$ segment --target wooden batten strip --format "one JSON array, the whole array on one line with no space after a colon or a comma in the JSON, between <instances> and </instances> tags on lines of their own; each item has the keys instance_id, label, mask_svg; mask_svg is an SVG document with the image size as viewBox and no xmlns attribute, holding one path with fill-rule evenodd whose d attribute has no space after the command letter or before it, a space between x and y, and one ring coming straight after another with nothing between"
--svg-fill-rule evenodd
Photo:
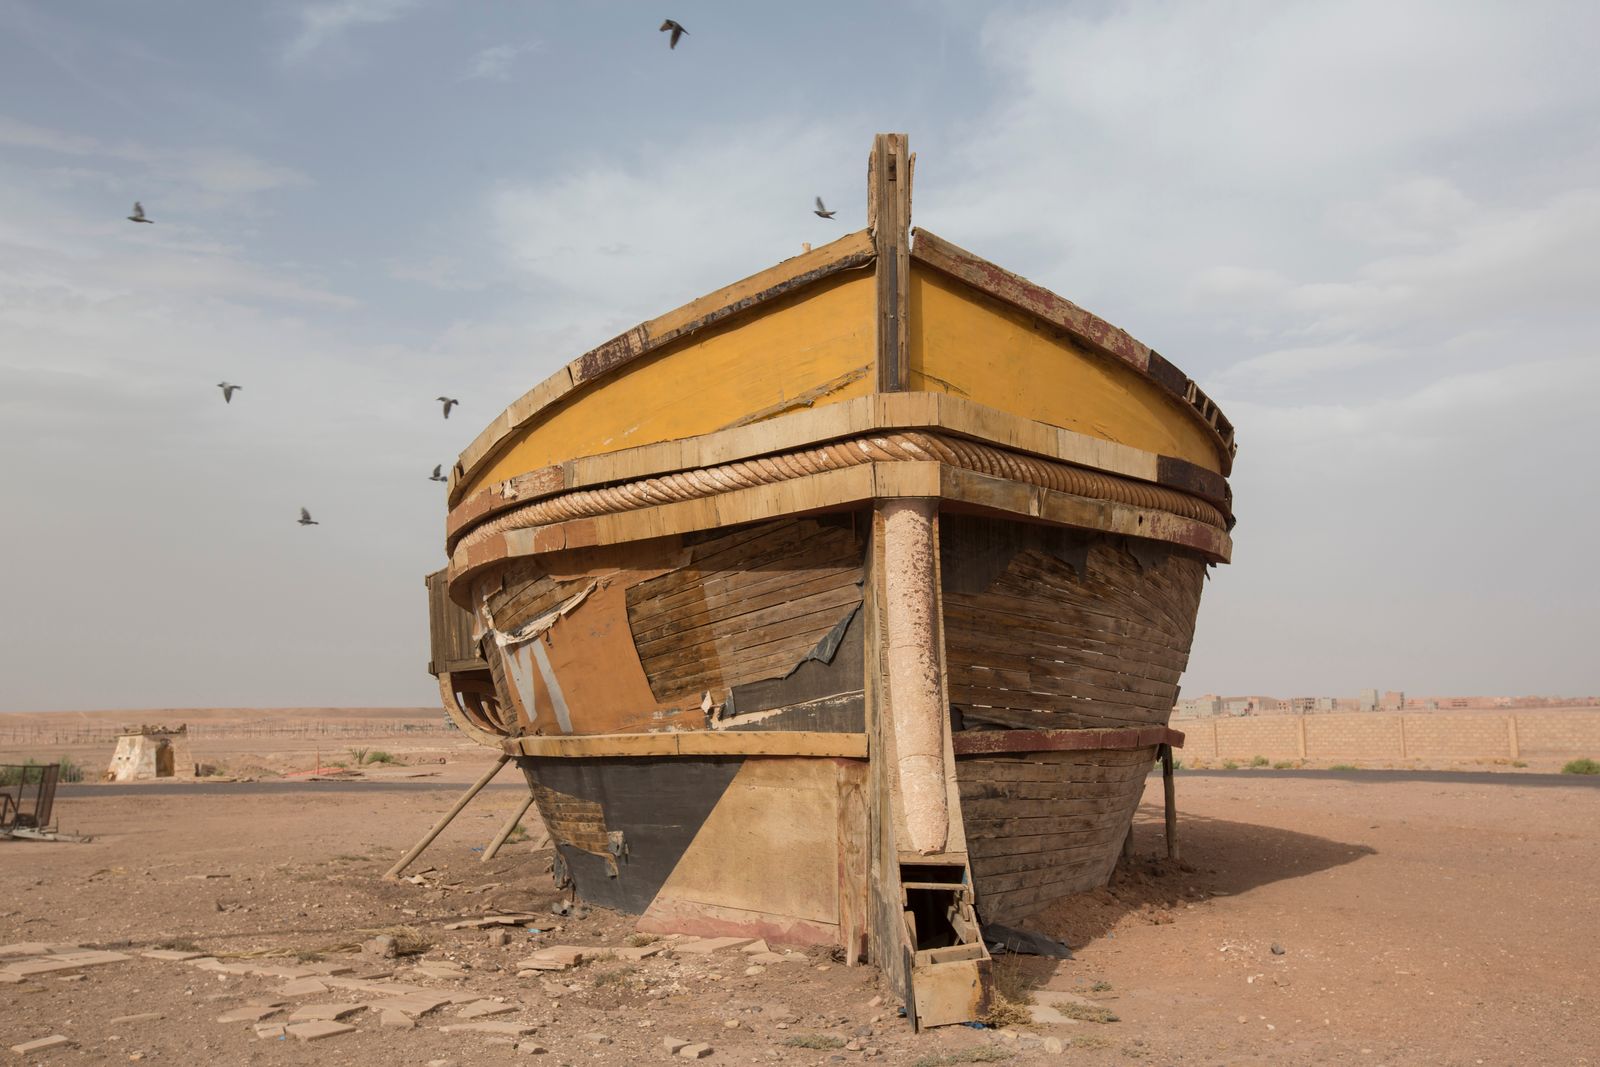
<instances>
[{"instance_id":1,"label":"wooden batten strip","mask_svg":"<svg viewBox=\"0 0 1600 1067\"><path fill-rule=\"evenodd\" d=\"M1163 357L1122 330L1060 296L920 228L912 231L911 258L946 274L994 298L1037 317L1062 330L1090 348L1133 367L1172 395L1186 412L1206 426L1216 441L1224 474L1228 473L1235 450L1233 425L1189 377Z\"/></svg>"},{"instance_id":2,"label":"wooden batten strip","mask_svg":"<svg viewBox=\"0 0 1600 1067\"><path fill-rule=\"evenodd\" d=\"M741 756L794 756L866 758L868 749L866 734L801 731L683 731L670 733L555 736L527 736L505 740L502 749L513 755L574 757Z\"/></svg>"},{"instance_id":3,"label":"wooden batten strip","mask_svg":"<svg viewBox=\"0 0 1600 1067\"><path fill-rule=\"evenodd\" d=\"M633 328L577 358L506 408L462 453L452 470L449 492L451 504L457 503L460 487L477 473L517 431L563 397L670 343L791 294L838 272L869 266L876 255L870 231L855 232L725 287Z\"/></svg>"},{"instance_id":4,"label":"wooden batten strip","mask_svg":"<svg viewBox=\"0 0 1600 1067\"><path fill-rule=\"evenodd\" d=\"M1184 733L1163 726L1138 729L1106 730L1049 729L1026 730L960 731L952 735L957 756L985 755L1016 752L1136 749L1164 743L1182 748L1185 737Z\"/></svg>"}]
</instances>

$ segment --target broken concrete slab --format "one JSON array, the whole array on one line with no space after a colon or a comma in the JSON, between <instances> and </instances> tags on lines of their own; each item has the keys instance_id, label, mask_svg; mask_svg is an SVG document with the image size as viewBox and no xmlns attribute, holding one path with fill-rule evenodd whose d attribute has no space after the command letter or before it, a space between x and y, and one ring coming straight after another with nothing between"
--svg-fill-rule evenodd
<instances>
[{"instance_id":1,"label":"broken concrete slab","mask_svg":"<svg viewBox=\"0 0 1600 1067\"><path fill-rule=\"evenodd\" d=\"M423 962L416 965L415 973L424 977L436 979L458 979L467 977L467 972L457 964L439 961L441 962Z\"/></svg>"},{"instance_id":2,"label":"broken concrete slab","mask_svg":"<svg viewBox=\"0 0 1600 1067\"><path fill-rule=\"evenodd\" d=\"M69 1046L73 1044L72 1040L63 1035L57 1034L11 1046L11 1051L24 1056L37 1052Z\"/></svg>"},{"instance_id":3,"label":"broken concrete slab","mask_svg":"<svg viewBox=\"0 0 1600 1067\"><path fill-rule=\"evenodd\" d=\"M469 919L448 924L443 928L449 930L472 929L481 929L496 926L515 926L538 918L538 916L530 913L508 913Z\"/></svg>"},{"instance_id":4,"label":"broken concrete slab","mask_svg":"<svg viewBox=\"0 0 1600 1067\"><path fill-rule=\"evenodd\" d=\"M484 1021L449 1024L439 1027L441 1033L476 1033L498 1035L521 1036L535 1032L538 1027L534 1024L517 1023L501 1021Z\"/></svg>"},{"instance_id":5,"label":"broken concrete slab","mask_svg":"<svg viewBox=\"0 0 1600 1067\"><path fill-rule=\"evenodd\" d=\"M770 949L767 943L764 939L757 939L742 947L739 951L748 954L770 953Z\"/></svg>"},{"instance_id":6,"label":"broken concrete slab","mask_svg":"<svg viewBox=\"0 0 1600 1067\"><path fill-rule=\"evenodd\" d=\"M383 1009L379 1011L379 1026L386 1029L415 1029L416 1021L409 1015L400 1011Z\"/></svg>"},{"instance_id":7,"label":"broken concrete slab","mask_svg":"<svg viewBox=\"0 0 1600 1067\"><path fill-rule=\"evenodd\" d=\"M109 1020L109 1025L115 1026L162 1020L165 1014L158 1012L145 1012L115 1017Z\"/></svg>"},{"instance_id":8,"label":"broken concrete slab","mask_svg":"<svg viewBox=\"0 0 1600 1067\"><path fill-rule=\"evenodd\" d=\"M684 1039L668 1036L662 1038L662 1045L664 1049L669 1055L673 1054L692 1043Z\"/></svg>"},{"instance_id":9,"label":"broken concrete slab","mask_svg":"<svg viewBox=\"0 0 1600 1067\"><path fill-rule=\"evenodd\" d=\"M263 1023L254 1027L254 1033L258 1039L279 1039L286 1036L286 1026L282 1023Z\"/></svg>"},{"instance_id":10,"label":"broken concrete slab","mask_svg":"<svg viewBox=\"0 0 1600 1067\"><path fill-rule=\"evenodd\" d=\"M175 962L182 962L199 958L204 958L206 954L198 951L188 951L155 949L141 953L142 957L152 959Z\"/></svg>"},{"instance_id":11,"label":"broken concrete slab","mask_svg":"<svg viewBox=\"0 0 1600 1067\"><path fill-rule=\"evenodd\" d=\"M511 1013L519 1010L520 1005L485 999L470 1003L461 1008L457 1013L457 1017L463 1019L472 1019L483 1018Z\"/></svg>"},{"instance_id":12,"label":"broken concrete slab","mask_svg":"<svg viewBox=\"0 0 1600 1067\"><path fill-rule=\"evenodd\" d=\"M763 953L755 954L750 957L752 963L763 964L778 963L789 962L789 957L773 952L765 952Z\"/></svg>"},{"instance_id":13,"label":"broken concrete slab","mask_svg":"<svg viewBox=\"0 0 1600 1067\"><path fill-rule=\"evenodd\" d=\"M430 994L408 994L403 996L388 998L367 1004L370 1009L380 1011L397 1011L412 1017L419 1017L454 1002L454 998L447 996L437 996Z\"/></svg>"},{"instance_id":14,"label":"broken concrete slab","mask_svg":"<svg viewBox=\"0 0 1600 1067\"><path fill-rule=\"evenodd\" d=\"M636 961L648 958L664 951L671 946L660 942L642 946L625 946L610 950L620 959Z\"/></svg>"},{"instance_id":15,"label":"broken concrete slab","mask_svg":"<svg viewBox=\"0 0 1600 1067\"><path fill-rule=\"evenodd\" d=\"M125 954L106 951L72 951L63 953L55 953L8 964L5 969L9 973L25 977L44 974L65 973L107 964L126 961L133 958Z\"/></svg>"},{"instance_id":16,"label":"broken concrete slab","mask_svg":"<svg viewBox=\"0 0 1600 1067\"><path fill-rule=\"evenodd\" d=\"M338 1022L320 1020L289 1024L286 1028L287 1034L301 1041L313 1041L356 1031L356 1027Z\"/></svg>"},{"instance_id":17,"label":"broken concrete slab","mask_svg":"<svg viewBox=\"0 0 1600 1067\"><path fill-rule=\"evenodd\" d=\"M714 1050L709 1044L701 1043L687 1045L679 1049L676 1054L680 1057L688 1059L700 1059L710 1056Z\"/></svg>"},{"instance_id":18,"label":"broken concrete slab","mask_svg":"<svg viewBox=\"0 0 1600 1067\"><path fill-rule=\"evenodd\" d=\"M229 1011L218 1017L215 1021L223 1024L246 1023L256 1023L280 1012L282 1008L275 1006L269 1006L249 1005Z\"/></svg>"},{"instance_id":19,"label":"broken concrete slab","mask_svg":"<svg viewBox=\"0 0 1600 1067\"><path fill-rule=\"evenodd\" d=\"M279 993L284 996L293 997L317 994L327 992L329 988L323 981L313 978L304 978L292 982L280 988Z\"/></svg>"},{"instance_id":20,"label":"broken concrete slab","mask_svg":"<svg viewBox=\"0 0 1600 1067\"><path fill-rule=\"evenodd\" d=\"M350 974L354 971L354 967L348 964L325 961L313 961L300 965L306 970L316 974L333 976Z\"/></svg>"},{"instance_id":21,"label":"broken concrete slab","mask_svg":"<svg viewBox=\"0 0 1600 1067\"><path fill-rule=\"evenodd\" d=\"M569 966L575 966L584 960L608 950L579 946L557 945L536 950L529 959L552 961Z\"/></svg>"},{"instance_id":22,"label":"broken concrete slab","mask_svg":"<svg viewBox=\"0 0 1600 1067\"><path fill-rule=\"evenodd\" d=\"M673 947L677 953L707 954L737 948L747 944L756 939L735 937L718 937L678 943Z\"/></svg>"},{"instance_id":23,"label":"broken concrete slab","mask_svg":"<svg viewBox=\"0 0 1600 1067\"><path fill-rule=\"evenodd\" d=\"M343 1003L323 1003L303 1006L289 1016L290 1023L305 1021L336 1021L363 1011L366 1005Z\"/></svg>"}]
</instances>

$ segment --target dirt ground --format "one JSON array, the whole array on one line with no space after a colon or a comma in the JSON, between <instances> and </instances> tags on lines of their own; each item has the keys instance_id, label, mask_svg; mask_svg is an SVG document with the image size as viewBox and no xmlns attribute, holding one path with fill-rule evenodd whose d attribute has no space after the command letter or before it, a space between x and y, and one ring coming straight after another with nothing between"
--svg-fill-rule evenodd
<instances>
[{"instance_id":1,"label":"dirt ground","mask_svg":"<svg viewBox=\"0 0 1600 1067\"><path fill-rule=\"evenodd\" d=\"M670 950L641 961L599 958L566 971L517 978L515 962L548 944L626 948L630 931L623 916L558 917L539 832L483 865L479 850L519 799L516 787L491 787L416 865L426 885L381 881L381 871L441 813L483 757L438 768L441 777L373 784L83 786L57 801L63 825L96 836L91 844L0 842L0 942L62 942L117 950L131 957L64 978L42 975L0 988L0 1049L59 1032L75 1046L34 1055L27 1062L113 1062L343 1064L635 1063L672 1061L663 1038L710 1044L710 1063L1048 1063L1059 1041L1075 1063L1594 1064L1600 979L1589 934L1600 919L1600 788L1511 775L1501 784L1179 774L1184 864L1161 861L1160 778L1152 779L1134 836L1139 859L1108 889L1051 909L1033 924L1075 946L1071 962L1004 956L995 962L1003 988L1073 991L1106 1007L1119 1021L911 1032L873 970L797 954L758 965L736 949L705 956ZM309 1003L375 1001L357 989L290 997L285 977L228 973L139 955L156 945L186 945L247 969L348 965L356 976L505 1001L515 1010L489 1018L535 1027L523 1037L441 1030L462 1020L460 1003L420 1016L414 1029L385 1028L371 1010L346 1019L356 1030L313 1043L257 1036L251 1024L216 1019L248 1003L287 1005L268 1024ZM535 913L498 948L485 930L445 930L449 922L499 909ZM388 960L347 949L384 928L429 943L422 956ZM420 976L417 961L461 963L462 978ZM161 1018L115 1024L111 1019L145 1013Z\"/></svg>"}]
</instances>

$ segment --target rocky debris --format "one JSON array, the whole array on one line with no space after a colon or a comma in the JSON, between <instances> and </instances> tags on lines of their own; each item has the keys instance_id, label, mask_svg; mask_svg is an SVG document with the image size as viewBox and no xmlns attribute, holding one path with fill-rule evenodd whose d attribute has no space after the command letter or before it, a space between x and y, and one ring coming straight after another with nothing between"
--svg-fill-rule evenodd
<instances>
[{"instance_id":1,"label":"rocky debris","mask_svg":"<svg viewBox=\"0 0 1600 1067\"><path fill-rule=\"evenodd\" d=\"M284 1038L287 1033L285 1023L263 1023L254 1026L254 1033L258 1039L267 1040Z\"/></svg>"},{"instance_id":2,"label":"rocky debris","mask_svg":"<svg viewBox=\"0 0 1600 1067\"><path fill-rule=\"evenodd\" d=\"M163 1012L145 1012L115 1017L109 1020L109 1025L116 1026L152 1021L158 1021L164 1018Z\"/></svg>"},{"instance_id":3,"label":"rocky debris","mask_svg":"<svg viewBox=\"0 0 1600 1067\"><path fill-rule=\"evenodd\" d=\"M390 935L378 935L362 943L362 951L382 958L391 959L398 957L398 942L396 938Z\"/></svg>"},{"instance_id":4,"label":"rocky debris","mask_svg":"<svg viewBox=\"0 0 1600 1067\"><path fill-rule=\"evenodd\" d=\"M584 959L607 950L572 946L550 946L536 951L533 955L520 961L516 965L519 972L566 970L581 963Z\"/></svg>"},{"instance_id":5,"label":"rocky debris","mask_svg":"<svg viewBox=\"0 0 1600 1067\"><path fill-rule=\"evenodd\" d=\"M752 965L745 968L744 975L748 977L753 977L765 973L765 967L760 965Z\"/></svg>"},{"instance_id":6,"label":"rocky debris","mask_svg":"<svg viewBox=\"0 0 1600 1067\"><path fill-rule=\"evenodd\" d=\"M509 932L502 928L496 928L489 931L487 937L487 942L490 948L502 948L509 944L510 940L510 936Z\"/></svg>"},{"instance_id":7,"label":"rocky debris","mask_svg":"<svg viewBox=\"0 0 1600 1067\"><path fill-rule=\"evenodd\" d=\"M385 1008L378 1009L380 1027L387 1029L414 1029L416 1024L413 1018L404 1012Z\"/></svg>"},{"instance_id":8,"label":"rocky debris","mask_svg":"<svg viewBox=\"0 0 1600 1067\"><path fill-rule=\"evenodd\" d=\"M548 1049L544 1046L534 1042L518 1042L513 1046L514 1050L520 1054L529 1055L540 1055L548 1053Z\"/></svg>"},{"instance_id":9,"label":"rocky debris","mask_svg":"<svg viewBox=\"0 0 1600 1067\"><path fill-rule=\"evenodd\" d=\"M714 1051L711 1045L703 1043L689 1044L679 1049L676 1054L680 1057L688 1059L700 1059L710 1056Z\"/></svg>"},{"instance_id":10,"label":"rocky debris","mask_svg":"<svg viewBox=\"0 0 1600 1067\"><path fill-rule=\"evenodd\" d=\"M145 958L175 962L182 962L203 957L204 953L196 951L163 950L158 949L146 951L140 954Z\"/></svg>"},{"instance_id":11,"label":"rocky debris","mask_svg":"<svg viewBox=\"0 0 1600 1067\"><path fill-rule=\"evenodd\" d=\"M1270 945L1270 950L1273 955L1284 955L1286 952L1285 948L1279 943L1275 942Z\"/></svg>"},{"instance_id":12,"label":"rocky debris","mask_svg":"<svg viewBox=\"0 0 1600 1067\"><path fill-rule=\"evenodd\" d=\"M81 949L71 945L51 945L37 946L32 943L0 947L0 957L27 957L7 962L0 966L0 973L10 985L28 978L46 975L59 975L73 973L85 968L126 961L133 958L122 953ZM39 947L46 951L25 951Z\"/></svg>"},{"instance_id":13,"label":"rocky debris","mask_svg":"<svg viewBox=\"0 0 1600 1067\"><path fill-rule=\"evenodd\" d=\"M658 942L647 945L639 946L624 946L611 950L618 958L633 961L639 961L659 954L671 947L668 943Z\"/></svg>"},{"instance_id":14,"label":"rocky debris","mask_svg":"<svg viewBox=\"0 0 1600 1067\"><path fill-rule=\"evenodd\" d=\"M301 1041L314 1041L357 1031L355 1026L329 1020L315 1020L311 1021L291 1023L285 1028L287 1034Z\"/></svg>"},{"instance_id":15,"label":"rocky debris","mask_svg":"<svg viewBox=\"0 0 1600 1067\"><path fill-rule=\"evenodd\" d=\"M595 1031L586 1033L581 1035L581 1039L588 1042L599 1045L607 1045L612 1044L613 1040L609 1035L602 1032Z\"/></svg>"},{"instance_id":16,"label":"rocky debris","mask_svg":"<svg viewBox=\"0 0 1600 1067\"><path fill-rule=\"evenodd\" d=\"M764 939L757 939L742 947L740 951L752 955L763 953L768 953L771 951L767 943Z\"/></svg>"},{"instance_id":17,"label":"rocky debris","mask_svg":"<svg viewBox=\"0 0 1600 1067\"><path fill-rule=\"evenodd\" d=\"M11 1051L24 1056L37 1052L69 1046L73 1044L72 1040L63 1035L57 1034L11 1046Z\"/></svg>"},{"instance_id":18,"label":"rocky debris","mask_svg":"<svg viewBox=\"0 0 1600 1067\"><path fill-rule=\"evenodd\" d=\"M467 977L466 971L458 964L448 961L423 961L416 965L415 972L422 977L438 979L458 979Z\"/></svg>"},{"instance_id":19,"label":"rocky debris","mask_svg":"<svg viewBox=\"0 0 1600 1067\"><path fill-rule=\"evenodd\" d=\"M520 912L489 915L447 924L444 929L449 930L472 929L480 929L499 926L516 926L537 919L537 914Z\"/></svg>"},{"instance_id":20,"label":"rocky debris","mask_svg":"<svg viewBox=\"0 0 1600 1067\"><path fill-rule=\"evenodd\" d=\"M662 1045L665 1051L670 1055L675 1053L692 1043L684 1039L668 1036L662 1039Z\"/></svg>"}]
</instances>

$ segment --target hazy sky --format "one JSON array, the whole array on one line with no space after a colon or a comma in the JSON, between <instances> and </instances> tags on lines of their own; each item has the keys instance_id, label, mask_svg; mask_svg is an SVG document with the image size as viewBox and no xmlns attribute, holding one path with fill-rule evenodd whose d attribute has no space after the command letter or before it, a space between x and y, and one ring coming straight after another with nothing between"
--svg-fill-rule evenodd
<instances>
[{"instance_id":1,"label":"hazy sky","mask_svg":"<svg viewBox=\"0 0 1600 1067\"><path fill-rule=\"evenodd\" d=\"M426 480L508 402L566 361L632 324L864 223L865 159L874 131L906 130L918 155L915 221L1094 310L1172 358L1223 405L1238 427L1236 564L1212 572L1185 692L1351 693L1364 686L1472 693L1595 692L1600 280L1600 7L1590 3L707 4L300 0L0 2L0 709L430 703L423 574L442 565L443 488ZM668 15L691 31L674 53L655 27ZM840 212L831 224L810 214L817 193ZM245 386L226 407L215 384L223 378ZM137 197L156 225L123 221ZM433 397L462 399L447 423ZM294 525L303 504L323 525Z\"/></svg>"}]
</instances>

